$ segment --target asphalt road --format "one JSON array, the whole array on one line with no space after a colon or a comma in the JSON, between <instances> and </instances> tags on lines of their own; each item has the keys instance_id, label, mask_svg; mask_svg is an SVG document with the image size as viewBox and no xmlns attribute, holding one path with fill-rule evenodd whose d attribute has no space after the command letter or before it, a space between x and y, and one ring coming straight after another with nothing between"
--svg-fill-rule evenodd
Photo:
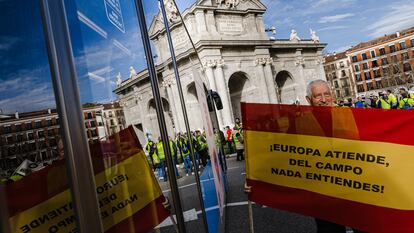
<instances>
[{"instance_id":1,"label":"asphalt road","mask_svg":"<svg viewBox=\"0 0 414 233\"><path fill-rule=\"evenodd\" d=\"M233 233L249 233L247 196L243 191L245 176L245 163L237 161L235 157L231 157L227 159L228 166L227 175L229 187L227 194L226 220L225 225L226 232ZM313 218L253 204L254 229L256 233L265 233L269 232L282 233L316 233L316 226ZM197 189L194 175L178 179L178 183L182 206L186 216L186 228L187 232L195 233L199 233L205 232L203 227L201 210L197 193ZM174 227L167 224L172 222L168 218L160 227L152 232L175 232ZM160 185L163 191L164 195L169 196L171 201L169 183L160 181ZM184 170L179 169L180 174L184 174Z\"/></svg>"}]
</instances>

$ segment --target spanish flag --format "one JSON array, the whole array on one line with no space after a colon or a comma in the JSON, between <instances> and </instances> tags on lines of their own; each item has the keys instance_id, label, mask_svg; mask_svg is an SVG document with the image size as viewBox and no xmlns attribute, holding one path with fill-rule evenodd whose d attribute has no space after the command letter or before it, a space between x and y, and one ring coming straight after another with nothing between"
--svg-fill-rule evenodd
<instances>
[{"instance_id":1,"label":"spanish flag","mask_svg":"<svg viewBox=\"0 0 414 233\"><path fill-rule=\"evenodd\" d=\"M95 176L96 188L102 221L105 232L148 232L169 216L169 212L162 204L165 199L151 169L133 128L130 127L112 136L106 141L90 144L90 148ZM64 161L59 161L21 180L6 186L7 208L10 216L9 220L12 232L77 232L76 225L76 219L73 210Z\"/></svg>"},{"instance_id":2,"label":"spanish flag","mask_svg":"<svg viewBox=\"0 0 414 233\"><path fill-rule=\"evenodd\" d=\"M288 105L258 104L242 103L242 109L245 138L247 184L252 187L249 199L260 204L319 218L368 232L383 233L395 233L414 232L414 187L413 183L414 173L414 112L403 110L392 110L331 107L319 107Z\"/></svg>"}]
</instances>

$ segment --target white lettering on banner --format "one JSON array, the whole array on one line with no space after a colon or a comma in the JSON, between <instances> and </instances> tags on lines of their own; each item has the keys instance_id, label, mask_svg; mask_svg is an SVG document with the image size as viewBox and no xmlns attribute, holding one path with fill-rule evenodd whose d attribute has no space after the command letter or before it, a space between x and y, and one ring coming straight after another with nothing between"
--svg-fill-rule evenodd
<instances>
[{"instance_id":1,"label":"white lettering on banner","mask_svg":"<svg viewBox=\"0 0 414 233\"><path fill-rule=\"evenodd\" d=\"M106 8L106 14L109 21L122 32L125 33L125 28L123 19L122 12L119 0L104 0L105 10Z\"/></svg>"}]
</instances>

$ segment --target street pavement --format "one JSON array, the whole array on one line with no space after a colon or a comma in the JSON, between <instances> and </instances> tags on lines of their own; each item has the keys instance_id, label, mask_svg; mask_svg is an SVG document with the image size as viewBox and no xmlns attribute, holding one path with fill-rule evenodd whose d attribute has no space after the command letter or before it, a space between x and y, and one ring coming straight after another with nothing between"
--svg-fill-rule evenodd
<instances>
[{"instance_id":1,"label":"street pavement","mask_svg":"<svg viewBox=\"0 0 414 233\"><path fill-rule=\"evenodd\" d=\"M227 194L227 201L225 225L226 232L233 233L249 233L249 220L248 213L247 196L243 191L245 176L245 162L236 161L235 154L226 160L228 168L227 175L229 188ZM255 233L266 233L270 232L281 233L316 233L316 226L313 218L304 216L259 205L253 204L253 209L254 227ZM194 175L185 176L184 170L180 169L180 174L184 176L178 180L178 183L182 205L186 221L186 228L187 232L195 233L199 233L205 232L203 227L201 210L197 193L197 189ZM168 219L152 232L160 232L164 233L175 232L173 225L170 225L172 220ZM171 200L169 182L159 181L164 194Z\"/></svg>"}]
</instances>

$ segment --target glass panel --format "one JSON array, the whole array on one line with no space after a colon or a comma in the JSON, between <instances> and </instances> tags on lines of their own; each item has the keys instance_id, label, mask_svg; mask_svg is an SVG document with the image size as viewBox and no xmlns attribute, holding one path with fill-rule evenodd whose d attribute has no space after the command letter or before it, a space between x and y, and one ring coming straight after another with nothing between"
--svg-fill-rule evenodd
<instances>
[{"instance_id":1,"label":"glass panel","mask_svg":"<svg viewBox=\"0 0 414 233\"><path fill-rule=\"evenodd\" d=\"M2 210L8 211L11 232L76 232L76 219L73 213L64 160L64 147L61 134L61 128L58 121L59 116L57 112L46 47L38 1L20 1L6 0L0 2L0 116L0 182L4 184L0 191L6 194L6 203L0 203Z\"/></svg>"},{"instance_id":2,"label":"glass panel","mask_svg":"<svg viewBox=\"0 0 414 233\"><path fill-rule=\"evenodd\" d=\"M134 0L103 0L83 1L76 1L65 1L69 23L70 33L77 71L77 80L80 90L81 101L84 111L84 118L96 179L98 199L102 215L102 219L105 231L125 233L130 232L141 232L151 230L169 216L168 210L161 203L165 201L164 196L153 170L150 156L146 156L141 145L145 147L147 136L156 139L159 134L155 103L152 96L147 70L146 59L140 33ZM164 102L165 115L168 122L170 110L168 102ZM166 182L163 190L169 189ZM169 129L172 134L173 129Z\"/></svg>"}]
</instances>

